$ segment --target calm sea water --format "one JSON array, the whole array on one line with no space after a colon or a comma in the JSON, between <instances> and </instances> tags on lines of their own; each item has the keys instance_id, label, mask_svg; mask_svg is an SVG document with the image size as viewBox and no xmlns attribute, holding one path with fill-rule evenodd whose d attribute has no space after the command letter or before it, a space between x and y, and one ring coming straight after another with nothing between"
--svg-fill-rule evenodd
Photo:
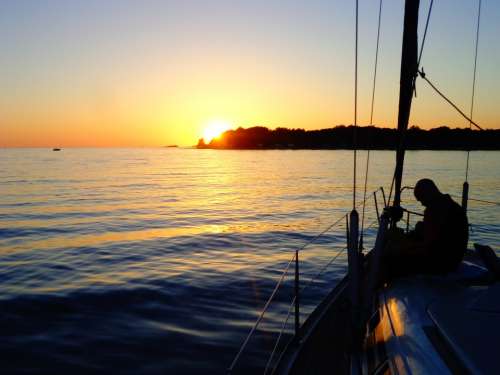
<instances>
[{"instance_id":1,"label":"calm sea water","mask_svg":"<svg viewBox=\"0 0 500 375\"><path fill-rule=\"evenodd\" d=\"M124 373L137 374L223 373L231 362L294 251L345 214L352 206L352 151L225 151L178 149L68 149L58 152L42 149L2 149L0 153L0 363L2 373ZM345 246L344 220L300 253L302 285L324 268L320 277L303 292L302 320L345 272L345 253L329 266L328 261ZM460 196L465 170L465 152L408 152L404 183L411 186L420 177L432 177L445 192ZM286 314L293 292L291 276L287 276L283 286L236 369L250 373L264 366ZM500 202L500 152L471 152L470 197ZM500 235L500 207L470 201L471 240L498 246ZM394 152L373 152L368 189L370 193L382 185L388 193L394 164ZM367 244L373 241L375 212L371 194L366 209ZM360 152L357 200L361 200L365 152ZM405 203L418 210L409 190L403 196Z\"/></svg>"}]
</instances>

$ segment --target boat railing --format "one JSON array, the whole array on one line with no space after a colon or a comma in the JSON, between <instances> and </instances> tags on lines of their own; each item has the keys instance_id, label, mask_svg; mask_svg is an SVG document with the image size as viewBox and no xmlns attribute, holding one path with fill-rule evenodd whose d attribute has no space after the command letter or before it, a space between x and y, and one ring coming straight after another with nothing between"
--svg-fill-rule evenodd
<instances>
[{"instance_id":1,"label":"boat railing","mask_svg":"<svg viewBox=\"0 0 500 375\"><path fill-rule=\"evenodd\" d=\"M500 202L493 201L489 200L475 198L471 197L467 197L468 201L470 201L482 204L500 206ZM401 193L405 190L414 190L414 186L405 186L401 188ZM462 198L463 197L455 194L448 194L452 197L458 200ZM416 213L418 215L422 216L422 214Z\"/></svg>"},{"instance_id":2,"label":"boat railing","mask_svg":"<svg viewBox=\"0 0 500 375\"><path fill-rule=\"evenodd\" d=\"M423 217L425 214L418 212L404 208L403 207L403 211L406 215L404 219L406 226L406 230L407 234L410 230L411 224L411 216ZM479 204L494 206L500 206L500 202L491 201L491 200L480 199L469 197L467 192L466 199L465 197L466 202L473 202ZM450 196L458 201L461 199L462 201L462 206L464 203L464 195L460 196L455 194L449 194ZM414 186L405 186L400 189L401 193L406 190L414 191ZM473 225L469 223L470 230L472 231Z\"/></svg>"},{"instance_id":3,"label":"boat railing","mask_svg":"<svg viewBox=\"0 0 500 375\"><path fill-rule=\"evenodd\" d=\"M274 345L271 353L267 362L264 370L264 374L268 374L274 359L275 355L280 343L290 317L290 314L294 306L296 308L295 327L295 332L294 336L299 339L300 333L299 319L297 318L299 302L298 304L298 296L302 295L308 287L312 285L326 270L332 263L336 261L338 257L344 253L347 249L347 246L339 249L335 255L327 264L323 266L317 274L310 278L306 284L300 288L299 292L295 294L291 302L287 311L286 317L282 324L280 331ZM300 278L296 275L296 282L297 284Z\"/></svg>"},{"instance_id":4,"label":"boat railing","mask_svg":"<svg viewBox=\"0 0 500 375\"><path fill-rule=\"evenodd\" d=\"M349 215L345 214L327 227L293 252L292 256L285 265L269 297L264 305L251 329L239 349L236 355L227 370L229 374L233 373L236 366L240 360L251 339L257 331L270 307L284 283L288 274L293 272L293 296L291 301L287 308L286 313L264 369L264 374L269 373L272 368L273 363L293 312L294 324L293 333L291 339L298 339L300 334L301 322L301 297L304 296L304 292L308 289L323 276L330 266L332 266L345 251L349 240L349 226L348 219ZM326 234L339 226L345 226L345 231L342 236L345 240L346 246L337 247L335 255L304 283L300 276L300 254ZM382 198L384 206L387 205L384 189L381 186L359 204L364 206L372 194L376 217L370 224L365 227L365 230L369 230L376 224L380 222L380 211L378 204L379 194Z\"/></svg>"},{"instance_id":5,"label":"boat railing","mask_svg":"<svg viewBox=\"0 0 500 375\"><path fill-rule=\"evenodd\" d=\"M403 211L406 215L406 216L404 220L406 227L405 232L408 233L410 232L411 223L411 219L412 215L415 216L421 217L425 216L421 213L406 209L403 209Z\"/></svg>"}]
</instances>

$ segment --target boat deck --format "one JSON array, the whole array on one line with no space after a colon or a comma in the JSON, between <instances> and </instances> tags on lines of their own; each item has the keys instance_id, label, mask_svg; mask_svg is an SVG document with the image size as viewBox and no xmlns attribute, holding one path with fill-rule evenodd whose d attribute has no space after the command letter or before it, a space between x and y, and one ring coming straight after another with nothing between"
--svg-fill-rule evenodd
<instances>
[{"instance_id":1,"label":"boat deck","mask_svg":"<svg viewBox=\"0 0 500 375\"><path fill-rule=\"evenodd\" d=\"M497 343L500 336L500 287L499 283L488 285L470 285L473 280L486 270L464 261L459 271L448 276L417 276L399 279L381 293L379 309L383 309L381 323L384 327L384 340L392 373L493 373L498 367L497 359L500 355L500 347Z\"/></svg>"},{"instance_id":2,"label":"boat deck","mask_svg":"<svg viewBox=\"0 0 500 375\"><path fill-rule=\"evenodd\" d=\"M470 373L490 374L498 372L498 360L500 356L500 283L489 286L475 287L468 288L462 295L458 295L432 303L428 309L429 314L443 338L462 363L464 368Z\"/></svg>"},{"instance_id":3,"label":"boat deck","mask_svg":"<svg viewBox=\"0 0 500 375\"><path fill-rule=\"evenodd\" d=\"M441 374L460 373L494 373L498 368L497 360L500 356L500 347L497 343L500 336L500 283L478 285L478 280L484 280L485 269L469 262L463 262L459 270L447 276L415 276L397 279L380 291L378 310L371 321L361 365L363 373L437 373ZM301 329L301 341L292 340L280 361L276 374L313 374L350 373L349 343L350 331L350 312L347 293L347 277L332 292L322 305L311 316Z\"/></svg>"}]
</instances>

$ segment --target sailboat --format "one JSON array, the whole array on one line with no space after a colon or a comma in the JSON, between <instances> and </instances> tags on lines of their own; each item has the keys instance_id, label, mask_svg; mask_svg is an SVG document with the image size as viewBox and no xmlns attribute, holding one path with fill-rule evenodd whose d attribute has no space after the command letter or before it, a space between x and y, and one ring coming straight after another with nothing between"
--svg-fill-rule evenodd
<instances>
[{"instance_id":1,"label":"sailboat","mask_svg":"<svg viewBox=\"0 0 500 375\"><path fill-rule=\"evenodd\" d=\"M405 134L408 124L417 74L426 80L473 125L477 125L436 88L419 68L420 60L417 31L420 0L405 0L398 125L400 141L396 154L396 164L393 181L394 197L392 202L384 200L383 212L378 218L379 226L374 248L367 254L363 254L356 207L349 213L347 242L348 260L348 273L313 311L304 323L300 324L299 250L292 258L249 334L228 369L229 373L236 372L235 368L242 353L277 291L286 273L295 263L295 294L287 318L292 314L295 318L294 334L280 355L276 355L276 344L263 373L288 374L437 374L460 373L487 374L499 372L500 344L500 263L491 247L475 244L475 250L468 250L458 269L445 275L410 275L383 283L378 282L388 229L397 227L404 214L413 214L401 205L402 180L405 150ZM467 211L468 193L468 181L463 185L462 209ZM424 39L432 6L431 1ZM479 28L480 3L477 23Z\"/></svg>"}]
</instances>

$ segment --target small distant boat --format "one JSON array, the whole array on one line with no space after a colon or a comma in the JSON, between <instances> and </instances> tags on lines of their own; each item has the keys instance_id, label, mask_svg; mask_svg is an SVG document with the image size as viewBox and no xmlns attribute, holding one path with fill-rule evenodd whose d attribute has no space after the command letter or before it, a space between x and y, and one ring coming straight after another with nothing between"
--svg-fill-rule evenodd
<instances>
[{"instance_id":1,"label":"small distant boat","mask_svg":"<svg viewBox=\"0 0 500 375\"><path fill-rule=\"evenodd\" d=\"M169 146L164 146L167 148L178 148L178 145L167 145Z\"/></svg>"},{"instance_id":2,"label":"small distant boat","mask_svg":"<svg viewBox=\"0 0 500 375\"><path fill-rule=\"evenodd\" d=\"M53 148L52 151L61 151L61 148Z\"/></svg>"}]
</instances>

